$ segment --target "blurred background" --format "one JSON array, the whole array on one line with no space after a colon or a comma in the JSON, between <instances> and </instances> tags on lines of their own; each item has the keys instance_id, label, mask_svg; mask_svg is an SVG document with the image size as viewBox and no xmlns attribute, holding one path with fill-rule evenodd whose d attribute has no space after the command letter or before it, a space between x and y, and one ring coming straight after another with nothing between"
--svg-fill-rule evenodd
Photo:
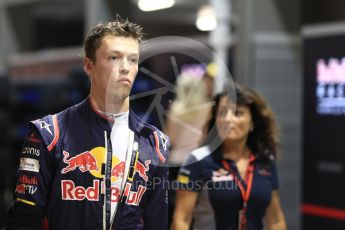
<instances>
[{"instance_id":1,"label":"blurred background","mask_svg":"<svg viewBox=\"0 0 345 230\"><path fill-rule=\"evenodd\" d=\"M0 163L0 229L4 223L4 215L13 196L15 181L15 170L27 128L28 121L49 113L54 113L80 101L88 95L89 83L82 66L82 44L84 36L97 22L111 20L117 14L143 25L148 39L164 36L183 36L199 42L214 51L208 55L188 54L173 51L157 53L140 64L170 83L176 82L176 73L171 66L171 54L178 70L183 64L215 61L224 63L235 81L254 88L268 100L277 117L281 134L281 156L278 162L281 199L289 229L345 229L345 184L344 180L345 144L345 0L319 0L172 0L168 1L140 0L117 1L113 0L0 0ZM165 83L139 73L133 92L145 92L155 89L162 89L161 107L166 110L175 95L161 86ZM146 95L150 98L137 99L133 104L138 113L145 113L145 109L157 95ZM219 90L227 74L220 67L215 80L215 89ZM148 120L160 127L159 113L153 111ZM191 52L197 47L189 47Z\"/></svg>"}]
</instances>

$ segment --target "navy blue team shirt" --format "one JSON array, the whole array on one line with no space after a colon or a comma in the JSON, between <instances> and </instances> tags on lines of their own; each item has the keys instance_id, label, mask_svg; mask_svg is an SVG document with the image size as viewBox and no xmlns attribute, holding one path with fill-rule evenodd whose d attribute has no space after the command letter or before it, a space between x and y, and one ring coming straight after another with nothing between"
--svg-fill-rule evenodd
<instances>
[{"instance_id":1,"label":"navy blue team shirt","mask_svg":"<svg viewBox=\"0 0 345 230\"><path fill-rule=\"evenodd\" d=\"M238 229L239 212L243 207L243 201L241 192L232 175L224 169L222 162L224 158L220 149L214 151L212 155L208 145L193 151L185 164L181 168L177 180L179 189L193 191L199 193L197 203L194 214L194 229L211 229L234 230ZM278 189L278 179L274 160L269 160L262 162L255 160L253 163L255 167L251 193L249 198L246 215L247 221L247 230L252 230L263 229L263 220L267 208L271 200L271 192ZM233 171L246 188L246 184L240 176L234 161L225 159L231 167Z\"/></svg>"}]
</instances>

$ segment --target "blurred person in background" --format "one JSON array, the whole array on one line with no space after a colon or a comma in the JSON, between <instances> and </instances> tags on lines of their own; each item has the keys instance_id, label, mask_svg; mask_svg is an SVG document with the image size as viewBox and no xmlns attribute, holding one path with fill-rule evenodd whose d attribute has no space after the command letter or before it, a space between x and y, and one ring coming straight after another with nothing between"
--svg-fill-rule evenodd
<instances>
[{"instance_id":1,"label":"blurred person in background","mask_svg":"<svg viewBox=\"0 0 345 230\"><path fill-rule=\"evenodd\" d=\"M204 64L190 64L182 66L180 75L177 77L176 86L176 98L172 103L168 115L166 128L170 138L171 144L171 150L169 156L169 160L170 166L181 166L185 161L192 150L198 147L202 134L202 128L207 119L207 115L211 107L212 84L213 77L208 73Z\"/></svg>"},{"instance_id":2,"label":"blurred person in background","mask_svg":"<svg viewBox=\"0 0 345 230\"><path fill-rule=\"evenodd\" d=\"M202 78L203 84L205 88L205 91L207 99L209 102L212 101L213 96L214 92L213 91L214 85L214 81L217 74L217 67L215 63L213 61L206 66L206 70L205 73Z\"/></svg>"},{"instance_id":3,"label":"blurred person in background","mask_svg":"<svg viewBox=\"0 0 345 230\"><path fill-rule=\"evenodd\" d=\"M180 230L189 229L193 220L193 229L227 229L231 230L238 229L256 230L265 228L269 230L273 229L286 230L286 225L278 193L278 179L275 161L277 153L277 128L273 114L266 102L259 94L252 90L236 85L236 106L228 93L221 93L215 96L214 103L209 121L205 126L203 146L193 151L179 173L178 180L179 189L177 190L176 205L173 220L172 229Z\"/></svg>"},{"instance_id":4,"label":"blurred person in background","mask_svg":"<svg viewBox=\"0 0 345 230\"><path fill-rule=\"evenodd\" d=\"M205 64L186 64L181 67L181 71L176 81L176 96L170 108L166 123L167 132L171 142L171 149L169 155L169 180L172 181L176 180L177 174L181 165L186 161L190 152L194 149L198 147L202 134L202 128L205 123L211 107L211 102L213 90L213 82L215 71L213 63L206 66ZM171 189L169 192L169 224L170 222L174 208L175 196L175 191Z\"/></svg>"},{"instance_id":5,"label":"blurred person in background","mask_svg":"<svg viewBox=\"0 0 345 230\"><path fill-rule=\"evenodd\" d=\"M167 229L167 192L163 187L163 183L153 184L154 180L167 180L168 169L165 165L169 146L169 139L156 128L142 121L129 109L129 95L138 71L139 53L139 46L143 36L142 27L118 16L115 21L96 25L87 36L84 43L84 69L91 81L90 96L80 103L54 115L49 115L37 120L30 122L30 128L21 155L15 194L16 199L8 211L6 229L118 229Z\"/></svg>"}]
</instances>

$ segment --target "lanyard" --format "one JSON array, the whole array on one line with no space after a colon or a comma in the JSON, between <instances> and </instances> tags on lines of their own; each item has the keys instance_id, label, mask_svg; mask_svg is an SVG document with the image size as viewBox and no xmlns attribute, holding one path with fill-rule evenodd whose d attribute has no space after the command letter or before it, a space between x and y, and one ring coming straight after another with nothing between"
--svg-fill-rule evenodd
<instances>
[{"instance_id":1,"label":"lanyard","mask_svg":"<svg viewBox=\"0 0 345 230\"><path fill-rule=\"evenodd\" d=\"M240 212L240 228L238 229L245 229L246 222L246 218L245 214L247 209L247 205L251 191L254 174L254 164L252 163L255 159L255 155L251 154L249 160L249 164L247 168L244 181L245 181L247 185L247 189L245 189L243 184L242 184L240 179L235 174L226 160L222 160L222 163L225 169L233 176L235 181L237 185L240 189L243 201L243 208Z\"/></svg>"}]
</instances>

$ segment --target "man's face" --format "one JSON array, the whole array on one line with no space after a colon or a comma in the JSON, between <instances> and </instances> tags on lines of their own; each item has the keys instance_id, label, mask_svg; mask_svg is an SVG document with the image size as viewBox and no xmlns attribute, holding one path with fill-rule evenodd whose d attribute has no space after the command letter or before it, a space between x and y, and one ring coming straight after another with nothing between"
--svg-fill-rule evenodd
<instances>
[{"instance_id":1,"label":"man's face","mask_svg":"<svg viewBox=\"0 0 345 230\"><path fill-rule=\"evenodd\" d=\"M139 44L134 38L118 37L108 35L103 39L100 47L96 50L94 62L85 57L84 66L85 70L91 78L91 90L98 95L105 95L110 98L124 99L129 96L133 84L138 71L139 49Z\"/></svg>"}]
</instances>

